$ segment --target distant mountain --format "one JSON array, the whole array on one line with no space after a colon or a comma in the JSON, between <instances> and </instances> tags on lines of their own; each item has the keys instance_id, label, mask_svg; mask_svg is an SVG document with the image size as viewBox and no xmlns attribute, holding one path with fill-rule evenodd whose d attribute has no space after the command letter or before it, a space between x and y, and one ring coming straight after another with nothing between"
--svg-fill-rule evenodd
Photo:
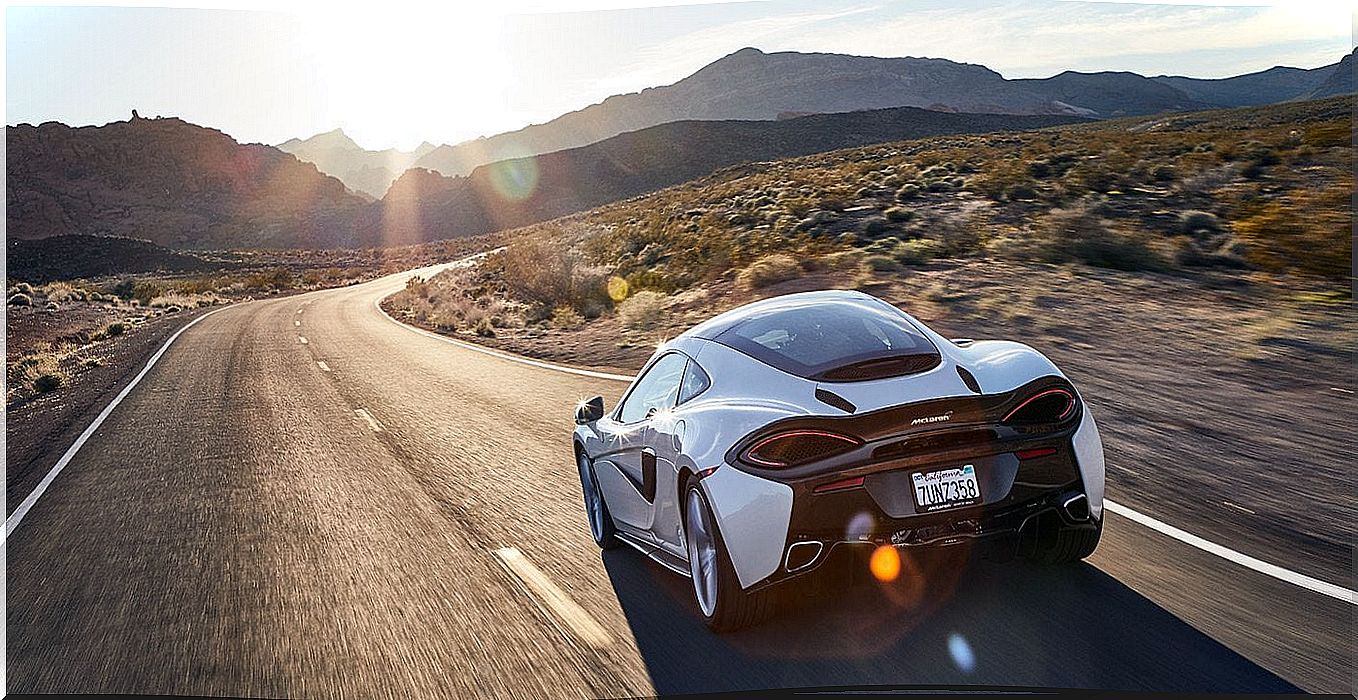
<instances>
[{"instance_id":1,"label":"distant mountain","mask_svg":"<svg viewBox=\"0 0 1358 700\"><path fill-rule=\"evenodd\" d=\"M1308 71L1292 68L1267 80L1249 80L1217 86L1215 81L1173 77L1150 78L1127 72L1079 73L1067 72L1045 79L1008 79L983 66L932 58L882 58L820 53L780 52L769 54L748 47L718 60L674 84L616 96L542 124L457 145L439 147L415 161L414 166L450 175L467 175L477 166L502 159L540 154L589 144L629 131L681 120L774 120L787 115L841 112L910 106L939 111L1004 114L1068 114L1101 117L1127 116L1291 100L1309 92L1335 71L1338 64Z\"/></svg>"},{"instance_id":2,"label":"distant mountain","mask_svg":"<svg viewBox=\"0 0 1358 700\"><path fill-rule=\"evenodd\" d=\"M10 239L7 243L6 276L14 280L40 284L55 280L73 279L148 272L200 272L231 267L231 262L207 260L194 255L169 249L147 241L113 236L61 235L39 239Z\"/></svg>"},{"instance_id":3,"label":"distant mountain","mask_svg":"<svg viewBox=\"0 0 1358 700\"><path fill-rule=\"evenodd\" d=\"M1351 94L1355 93L1354 56L1358 49L1343 58L1318 86L1307 94L1297 98L1316 99L1340 95Z\"/></svg>"},{"instance_id":4,"label":"distant mountain","mask_svg":"<svg viewBox=\"0 0 1358 700\"><path fill-rule=\"evenodd\" d=\"M1278 66L1267 70L1220 79L1203 79L1178 76L1157 76L1153 80L1176 89L1197 101L1214 106L1230 107L1263 105L1299 99L1318 98L1353 93L1352 52L1336 63L1312 69Z\"/></svg>"},{"instance_id":5,"label":"distant mountain","mask_svg":"<svg viewBox=\"0 0 1358 700\"><path fill-rule=\"evenodd\" d=\"M7 234L10 239L32 239L71 234L135 237L178 248L349 247L363 242L354 226L367 202L346 190L342 182L270 146L238 143L224 133L171 118L146 119L134 117L129 121L75 128L54 122L7 127Z\"/></svg>"},{"instance_id":6,"label":"distant mountain","mask_svg":"<svg viewBox=\"0 0 1358 700\"><path fill-rule=\"evenodd\" d=\"M377 207L377 219L366 222L393 244L479 234L549 219L702 177L722 168L747 162L766 161L876 143L938 135L1032 129L1087 121L1083 118L1060 115L1008 115L951 113L906 107L890 109L814 115L778 121L678 121L624 133L587 146L480 166L467 177L447 177L420 167L409 170L397 180Z\"/></svg>"},{"instance_id":7,"label":"distant mountain","mask_svg":"<svg viewBox=\"0 0 1358 700\"><path fill-rule=\"evenodd\" d=\"M363 149L339 128L307 139L292 139L278 145L279 150L295 155L298 159L315 164L320 171L339 179L351 189L374 198L381 198L394 180L421 157L434 150L435 146L426 142L411 151L392 150L372 151Z\"/></svg>"}]
</instances>

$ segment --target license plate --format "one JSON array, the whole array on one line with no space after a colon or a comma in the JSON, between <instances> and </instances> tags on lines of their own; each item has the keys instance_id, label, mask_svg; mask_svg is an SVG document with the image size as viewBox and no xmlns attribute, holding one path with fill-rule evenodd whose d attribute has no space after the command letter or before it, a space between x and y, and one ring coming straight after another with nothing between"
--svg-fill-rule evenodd
<instances>
[{"instance_id":1,"label":"license plate","mask_svg":"<svg viewBox=\"0 0 1358 700\"><path fill-rule=\"evenodd\" d=\"M915 500L918 512L930 512L979 503L981 498L974 465L957 467L929 472L916 473L912 475Z\"/></svg>"}]
</instances>

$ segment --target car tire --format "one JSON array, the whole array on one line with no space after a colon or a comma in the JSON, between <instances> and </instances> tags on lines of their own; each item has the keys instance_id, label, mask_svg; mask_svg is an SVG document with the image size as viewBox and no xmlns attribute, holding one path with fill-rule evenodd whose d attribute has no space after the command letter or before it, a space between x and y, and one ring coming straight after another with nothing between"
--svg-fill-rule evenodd
<instances>
[{"instance_id":1,"label":"car tire","mask_svg":"<svg viewBox=\"0 0 1358 700\"><path fill-rule=\"evenodd\" d=\"M1058 564L1078 562L1090 556L1096 549L1101 538L1102 523L1101 520L1092 527L1079 527L1063 526L1059 528L1044 542L1039 543L1029 554L1028 559L1041 564Z\"/></svg>"},{"instance_id":2,"label":"car tire","mask_svg":"<svg viewBox=\"0 0 1358 700\"><path fill-rule=\"evenodd\" d=\"M617 547L620 543L617 537L616 528L599 485L591 460L582 451L577 451L577 464L580 476L585 510L592 537L601 549L608 550Z\"/></svg>"},{"instance_id":3,"label":"car tire","mask_svg":"<svg viewBox=\"0 0 1358 700\"><path fill-rule=\"evenodd\" d=\"M714 631L721 632L731 631L751 626L765 619L772 613L774 604L773 590L749 592L742 589L710 507L701 490L697 486L690 488L685 500L685 547L688 552L691 578L698 608L707 626Z\"/></svg>"}]
</instances>

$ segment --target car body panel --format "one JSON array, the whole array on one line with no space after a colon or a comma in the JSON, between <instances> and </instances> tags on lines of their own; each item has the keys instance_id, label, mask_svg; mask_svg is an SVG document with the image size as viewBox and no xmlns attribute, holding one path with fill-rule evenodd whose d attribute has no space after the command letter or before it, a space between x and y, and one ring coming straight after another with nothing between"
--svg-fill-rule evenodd
<instances>
[{"instance_id":1,"label":"car body panel","mask_svg":"<svg viewBox=\"0 0 1358 700\"><path fill-rule=\"evenodd\" d=\"M805 520L805 507L798 516L794 499L811 488L786 481L793 475L767 474L732 460L732 447L779 421L806 422L821 418L846 420L927 402L921 412L936 404L998 397L1044 381L1070 383L1057 367L1033 348L1011 341L952 342L909 315L902 314L937 350L941 361L933 368L907 375L863 381L818 381L783 371L710 338L739 323L744 315L828 300L897 309L860 292L832 291L789 295L755 303L718 316L661 345L637 378L668 353L681 353L702 367L711 383L700 395L631 426L617 423L620 405L594 424L576 426L575 441L591 459L611 466L599 470L599 485L620 528L684 561L682 504L686 485L701 484L741 585L747 589L783 575L787 549L800 534L789 531L789 522ZM1104 481L1103 451L1093 418L1084 404L1078 428L1062 433L1078 467L1078 487L1086 493L1093 518L1101 518ZM970 511L1007 501L1019 467L1011 454L975 457L985 499ZM876 505L895 528L912 518L937 520L939 515L915 513L908 494L903 499L881 490L902 487L905 471L872 476ZM641 459L643 447L654 456L654 495L649 501L642 492L646 476ZM949 418L920 415L940 422L926 427L946 429ZM979 394L962 377L968 373L980 387ZM828 403L818 390L831 392L839 398ZM910 432L910 413L898 428ZM637 380L622 395L631 394ZM881 469L904 469L888 464Z\"/></svg>"}]
</instances>

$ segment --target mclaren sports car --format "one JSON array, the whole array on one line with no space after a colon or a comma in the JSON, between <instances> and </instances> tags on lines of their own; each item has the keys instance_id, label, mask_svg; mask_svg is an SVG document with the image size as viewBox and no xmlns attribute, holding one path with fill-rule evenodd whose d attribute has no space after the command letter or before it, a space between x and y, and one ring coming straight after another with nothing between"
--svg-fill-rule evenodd
<instances>
[{"instance_id":1,"label":"mclaren sports car","mask_svg":"<svg viewBox=\"0 0 1358 700\"><path fill-rule=\"evenodd\" d=\"M1012 341L947 339L887 302L853 291L820 291L769 298L720 314L661 345L610 411L599 396L577 405L573 441L589 530L603 549L626 543L691 580L698 608L711 628L724 631L752 624L770 611L770 593L783 583L815 571L836 552L981 544L1040 562L1055 563L1079 560L1093 553L1101 534L1104 479L1104 454L1094 418L1075 387L1052 362L1031 347Z\"/></svg>"}]
</instances>

